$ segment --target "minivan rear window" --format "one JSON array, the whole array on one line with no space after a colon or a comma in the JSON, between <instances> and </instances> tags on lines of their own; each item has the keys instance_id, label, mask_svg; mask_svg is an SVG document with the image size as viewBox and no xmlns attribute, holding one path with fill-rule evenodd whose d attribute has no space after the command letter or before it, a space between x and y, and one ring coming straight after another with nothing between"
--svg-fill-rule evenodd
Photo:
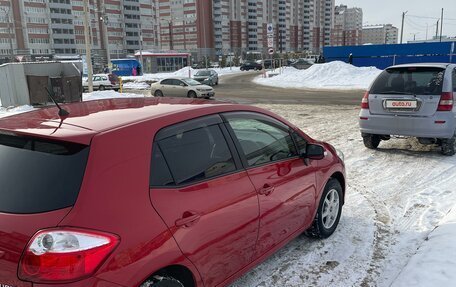
<instances>
[{"instance_id":1,"label":"minivan rear window","mask_svg":"<svg viewBox=\"0 0 456 287\"><path fill-rule=\"evenodd\" d=\"M402 68L390 68L383 71L375 81L370 91L371 94L403 94L426 95L440 95L442 92L442 88L445 69L434 67L404 67Z\"/></svg>"},{"instance_id":2,"label":"minivan rear window","mask_svg":"<svg viewBox=\"0 0 456 287\"><path fill-rule=\"evenodd\" d=\"M40 213L69 207L75 204L81 185L87 161L89 150L88 146L72 143L44 140L35 138L18 136L0 133L0 212L7 213L21 214Z\"/></svg>"}]
</instances>

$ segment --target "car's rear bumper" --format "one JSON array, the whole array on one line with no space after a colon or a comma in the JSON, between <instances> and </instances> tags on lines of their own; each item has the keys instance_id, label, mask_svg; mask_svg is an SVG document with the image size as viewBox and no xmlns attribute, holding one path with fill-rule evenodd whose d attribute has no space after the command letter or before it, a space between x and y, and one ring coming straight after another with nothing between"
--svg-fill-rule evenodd
<instances>
[{"instance_id":1,"label":"car's rear bumper","mask_svg":"<svg viewBox=\"0 0 456 287\"><path fill-rule=\"evenodd\" d=\"M431 138L451 138L455 133L456 122L454 114L450 112L436 112L433 116L427 117L416 117L401 115L372 115L368 109L362 109L359 115L359 124L361 133L366 134L391 135Z\"/></svg>"}]
</instances>

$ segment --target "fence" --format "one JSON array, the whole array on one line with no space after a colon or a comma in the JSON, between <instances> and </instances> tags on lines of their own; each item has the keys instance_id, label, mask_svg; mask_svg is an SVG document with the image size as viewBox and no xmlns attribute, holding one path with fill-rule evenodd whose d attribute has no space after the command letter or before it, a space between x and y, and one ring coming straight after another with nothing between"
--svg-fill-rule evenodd
<instances>
[{"instance_id":1,"label":"fence","mask_svg":"<svg viewBox=\"0 0 456 287\"><path fill-rule=\"evenodd\" d=\"M456 53L455 42L440 42L436 43L397 44L391 45L373 45L353 46L331 47L325 47L323 51L325 58L327 62L334 61L340 61L349 62L349 54L353 55L352 64L356 66L374 66L380 69L393 65L412 63L436 62L441 63L456 63Z\"/></svg>"}]
</instances>

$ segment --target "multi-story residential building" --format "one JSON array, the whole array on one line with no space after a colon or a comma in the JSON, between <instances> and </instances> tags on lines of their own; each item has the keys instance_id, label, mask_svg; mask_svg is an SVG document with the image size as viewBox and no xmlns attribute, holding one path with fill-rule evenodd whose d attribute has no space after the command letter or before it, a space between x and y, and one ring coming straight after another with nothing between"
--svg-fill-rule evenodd
<instances>
[{"instance_id":1,"label":"multi-story residential building","mask_svg":"<svg viewBox=\"0 0 456 287\"><path fill-rule=\"evenodd\" d=\"M349 8L345 5L335 6L334 19L334 27L332 33L331 42L332 46L338 46L361 45L362 43L362 29L363 13L361 8Z\"/></svg>"},{"instance_id":2,"label":"multi-story residential building","mask_svg":"<svg viewBox=\"0 0 456 287\"><path fill-rule=\"evenodd\" d=\"M380 25L364 26L363 29L362 44L397 44L398 40L398 28L397 28L390 24L384 24Z\"/></svg>"},{"instance_id":3,"label":"multi-story residential building","mask_svg":"<svg viewBox=\"0 0 456 287\"><path fill-rule=\"evenodd\" d=\"M199 59L205 56L213 57L224 54L235 54L243 56L249 53L265 55L269 46L273 46L277 52L302 51L320 52L323 46L329 45L334 16L334 0L89 0L91 49L98 65L106 65L108 53L111 58L118 58L133 54L138 50L187 52ZM27 60L39 58L50 58L54 55L65 55L85 54L84 15L84 0L1 0L0 5L0 57L5 59L15 56L25 56ZM272 40L268 41L267 24L272 24L274 30Z\"/></svg>"}]
</instances>

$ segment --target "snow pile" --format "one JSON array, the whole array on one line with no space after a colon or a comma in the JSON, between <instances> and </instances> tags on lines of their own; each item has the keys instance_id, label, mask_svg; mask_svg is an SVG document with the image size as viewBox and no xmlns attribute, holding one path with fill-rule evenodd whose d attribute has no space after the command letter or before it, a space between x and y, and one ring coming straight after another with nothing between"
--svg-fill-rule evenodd
<instances>
[{"instance_id":1,"label":"snow pile","mask_svg":"<svg viewBox=\"0 0 456 287\"><path fill-rule=\"evenodd\" d=\"M286 88L330 89L367 89L372 82L378 75L382 71L374 67L358 67L338 61L322 64L316 64L305 70L299 70L291 67L287 67L283 69L281 74L270 78L265 78L259 77L254 80L255 83L263 85Z\"/></svg>"},{"instance_id":2,"label":"snow pile","mask_svg":"<svg viewBox=\"0 0 456 287\"><path fill-rule=\"evenodd\" d=\"M141 90L145 90L150 88L150 85L148 83L139 81L136 81L132 82L128 82L124 84L123 85L123 89L130 89Z\"/></svg>"},{"instance_id":3,"label":"snow pile","mask_svg":"<svg viewBox=\"0 0 456 287\"><path fill-rule=\"evenodd\" d=\"M136 82L136 83L149 81L150 82L157 81L169 77L189 77L189 70L190 72L190 77L192 77L200 70L206 70L204 69L194 69L190 67L185 67L175 72L149 74L145 74L141 76L130 76L122 77L123 80L127 82L132 81ZM214 70L218 73L219 76L241 72L239 67L227 67L223 68L208 68ZM125 87L126 83L124 86Z\"/></svg>"},{"instance_id":4,"label":"snow pile","mask_svg":"<svg viewBox=\"0 0 456 287\"><path fill-rule=\"evenodd\" d=\"M454 286L456 283L456 250L453 243L456 239L456 208L453 208L451 212L441 221L439 225L427 238L427 239L408 263L404 269L392 285L393 287L412 286L418 287L439 286Z\"/></svg>"},{"instance_id":5,"label":"snow pile","mask_svg":"<svg viewBox=\"0 0 456 287\"><path fill-rule=\"evenodd\" d=\"M126 93L120 93L115 91L109 90L107 91L97 91L90 93L84 93L83 96L83 101L98 100L102 99L119 98L128 98L143 97L145 96L140 94Z\"/></svg>"},{"instance_id":6,"label":"snow pile","mask_svg":"<svg viewBox=\"0 0 456 287\"><path fill-rule=\"evenodd\" d=\"M8 108L0 107L0 118L3 117L11 116L12 115L21 113L29 111L36 109L29 105L24 105L18 107Z\"/></svg>"}]
</instances>

